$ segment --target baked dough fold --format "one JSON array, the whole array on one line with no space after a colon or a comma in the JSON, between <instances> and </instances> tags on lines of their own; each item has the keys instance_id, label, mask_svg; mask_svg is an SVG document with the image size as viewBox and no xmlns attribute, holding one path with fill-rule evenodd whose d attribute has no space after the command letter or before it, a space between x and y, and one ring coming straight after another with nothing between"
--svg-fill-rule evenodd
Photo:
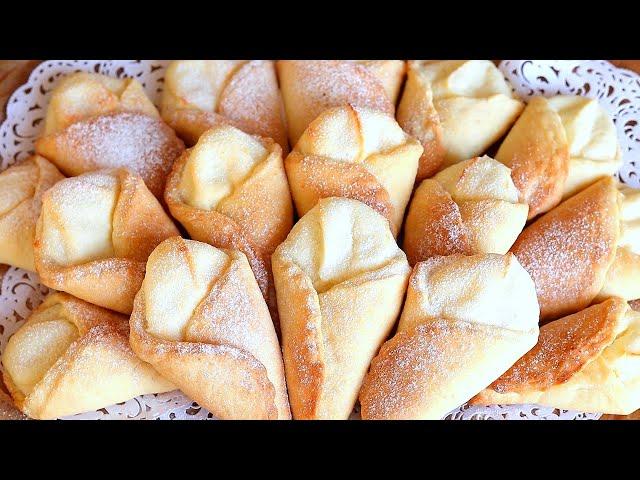
<instances>
[{"instance_id":1,"label":"baked dough fold","mask_svg":"<svg viewBox=\"0 0 640 480\"><path fill-rule=\"evenodd\" d=\"M538 337L538 305L532 280L513 255L482 254L471 256L455 255L433 257L416 265L410 279L406 300L396 335L384 344L372 362L360 392L361 414L363 419L440 419L453 409L468 400L505 372L513 363L535 345Z\"/></svg>"},{"instance_id":2,"label":"baked dough fold","mask_svg":"<svg viewBox=\"0 0 640 480\"><path fill-rule=\"evenodd\" d=\"M45 193L42 199L42 210L36 225L34 246L35 264L41 280L48 287L67 292L91 303L123 313L131 313L133 299L143 280L146 260L151 251L164 239L179 234L177 229L139 176L125 169L111 169L98 171L65 179L57 183Z\"/></svg>"},{"instance_id":3,"label":"baked dough fold","mask_svg":"<svg viewBox=\"0 0 640 480\"><path fill-rule=\"evenodd\" d=\"M204 132L195 147L186 151L176 162L168 178L165 199L173 217L183 224L193 239L221 248L238 249L246 255L273 316L277 323L277 309L271 271L270 256L278 245L285 239L293 223L293 207L283 163L281 147L272 140L249 135L229 125L222 125Z\"/></svg>"},{"instance_id":4,"label":"baked dough fold","mask_svg":"<svg viewBox=\"0 0 640 480\"><path fill-rule=\"evenodd\" d=\"M411 265L436 255L491 253L504 254L509 250L526 223L528 205L518 202L518 192L511 178L509 168L485 155L458 163L443 170L431 179L425 179L416 190L410 203L404 229L403 248Z\"/></svg>"},{"instance_id":5,"label":"baked dough fold","mask_svg":"<svg viewBox=\"0 0 640 480\"><path fill-rule=\"evenodd\" d=\"M139 359L130 348L128 341L128 325L126 317L88 303L64 293L57 292L49 295L10 339L2 355L2 361L5 371L4 380L17 406L30 417L38 419L52 419L102 408L145 394L174 390L175 386L166 380L150 365Z\"/></svg>"},{"instance_id":6,"label":"baked dough fold","mask_svg":"<svg viewBox=\"0 0 640 480\"><path fill-rule=\"evenodd\" d=\"M33 255L33 246L36 222L40 213L43 193L49 188L64 177L53 165L41 156L35 155L25 160L13 165L0 173L0 246L0 263L4 263L28 270L35 271L35 267Z\"/></svg>"},{"instance_id":7,"label":"baked dough fold","mask_svg":"<svg viewBox=\"0 0 640 480\"><path fill-rule=\"evenodd\" d=\"M547 321L574 313L588 306L594 299L617 295L629 301L640 297L640 238L637 225L640 214L639 196L634 190L621 187L613 177L605 177L568 199L524 229L511 250L535 281L541 312L541 321Z\"/></svg>"},{"instance_id":8,"label":"baked dough fold","mask_svg":"<svg viewBox=\"0 0 640 480\"><path fill-rule=\"evenodd\" d=\"M371 360L391 330L400 311L410 271L405 255L398 247L384 218L369 207L355 200L333 197L323 199L296 223L286 240L274 251L272 262L281 324L283 353L293 417L297 419L346 419L350 415L363 379Z\"/></svg>"},{"instance_id":9,"label":"baked dough fold","mask_svg":"<svg viewBox=\"0 0 640 480\"><path fill-rule=\"evenodd\" d=\"M393 117L397 98L405 73L405 62L398 60L372 60L356 61L334 60L280 60L276 63L287 118L289 139L292 146L296 144L308 125L325 110L349 103L355 106L380 111Z\"/></svg>"},{"instance_id":10,"label":"baked dough fold","mask_svg":"<svg viewBox=\"0 0 640 480\"><path fill-rule=\"evenodd\" d=\"M471 403L480 405L533 403L558 408L582 411L627 415L640 408L640 313L631 310L622 299L614 297L576 313L542 326L537 345L513 365L507 372L472 399Z\"/></svg>"},{"instance_id":11,"label":"baked dough fold","mask_svg":"<svg viewBox=\"0 0 640 480\"><path fill-rule=\"evenodd\" d=\"M127 78L119 79L100 74L84 72L76 72L65 77L57 84L52 93L46 113L44 134L48 135L63 130L74 122L105 113L126 111L143 113L155 117L159 117L159 113L144 91L142 85L135 79Z\"/></svg>"},{"instance_id":12,"label":"baked dough fold","mask_svg":"<svg viewBox=\"0 0 640 480\"><path fill-rule=\"evenodd\" d=\"M495 65L489 60L457 60L437 61L409 61L408 79L398 109L398 121L405 131L419 139L424 148L416 181L420 181L431 176L439 170L461 161L481 155L508 130L523 109L523 103L514 96L509 85Z\"/></svg>"},{"instance_id":13,"label":"baked dough fold","mask_svg":"<svg viewBox=\"0 0 640 480\"><path fill-rule=\"evenodd\" d=\"M175 134L173 130L160 119L143 113L126 111L121 112L115 111L78 120L61 130L39 138L35 144L36 152L51 161L66 175L71 176L106 168L128 168L142 177L149 190L158 198L162 198L166 178L175 160L184 150L184 144Z\"/></svg>"},{"instance_id":14,"label":"baked dough fold","mask_svg":"<svg viewBox=\"0 0 640 480\"><path fill-rule=\"evenodd\" d=\"M322 198L335 196L358 200L370 206L389 220L393 234L397 235L403 220L404 211L410 198L422 148L418 141L407 135L392 117L386 114L348 104L326 110L309 125L285 161L285 166L294 202L299 215L303 216Z\"/></svg>"},{"instance_id":15,"label":"baked dough fold","mask_svg":"<svg viewBox=\"0 0 640 480\"><path fill-rule=\"evenodd\" d=\"M163 241L149 256L146 274L142 287L136 296L134 310L130 319L130 340L133 350L179 387L183 392L222 419L289 419L290 415L280 347L268 310L245 256L239 251L218 249L205 243L174 237Z\"/></svg>"},{"instance_id":16,"label":"baked dough fold","mask_svg":"<svg viewBox=\"0 0 640 480\"><path fill-rule=\"evenodd\" d=\"M271 138L282 147L283 151L288 152L287 134L282 102L273 61L263 60L177 60L170 63L166 71L161 111L164 119L183 139L190 146L194 145L202 133L222 121L226 121L247 133Z\"/></svg>"}]
</instances>

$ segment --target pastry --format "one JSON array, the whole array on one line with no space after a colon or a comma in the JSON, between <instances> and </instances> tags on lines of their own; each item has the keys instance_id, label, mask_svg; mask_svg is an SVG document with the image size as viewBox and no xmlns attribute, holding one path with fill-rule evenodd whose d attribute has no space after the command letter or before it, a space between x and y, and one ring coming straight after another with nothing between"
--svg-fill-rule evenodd
<instances>
[{"instance_id":1,"label":"pastry","mask_svg":"<svg viewBox=\"0 0 640 480\"><path fill-rule=\"evenodd\" d=\"M309 125L292 151L285 160L285 166L292 194L299 216L305 215L317 202L320 198L338 196L360 200L376 210L389 220L392 232L396 235L402 223L405 209L410 197L422 148L418 141L407 135L392 117L379 112L347 104L343 106L326 110Z\"/></svg>"},{"instance_id":2,"label":"pastry","mask_svg":"<svg viewBox=\"0 0 640 480\"><path fill-rule=\"evenodd\" d=\"M563 198L567 198L581 190L601 177L613 175L618 171L622 164L622 153L618 142L616 128L612 120L604 109L599 105L598 100L579 96L559 95L548 99L549 106L558 113L565 131L569 147L569 157L568 174L563 190Z\"/></svg>"},{"instance_id":3,"label":"pastry","mask_svg":"<svg viewBox=\"0 0 640 480\"><path fill-rule=\"evenodd\" d=\"M535 345L538 337L538 305L532 280L513 255L481 254L472 256L455 255L433 257L416 265L410 278L406 301L395 336L384 344L373 361L360 392L361 414L363 419L439 419L475 395L506 371L517 360Z\"/></svg>"},{"instance_id":4,"label":"pastry","mask_svg":"<svg viewBox=\"0 0 640 480\"><path fill-rule=\"evenodd\" d=\"M166 177L174 161L184 150L184 144L161 119L143 113L126 111L101 114L76 121L65 128L40 138L35 143L36 152L51 161L67 176L74 176L99 169L125 167L140 175L151 192L158 198L162 197Z\"/></svg>"},{"instance_id":5,"label":"pastry","mask_svg":"<svg viewBox=\"0 0 640 480\"><path fill-rule=\"evenodd\" d=\"M522 111L523 103L514 96L509 85L495 65L489 60L450 60L446 61L410 61L407 82L398 109L397 120L405 131L419 139L424 148L416 181L430 177L440 169L461 161L481 155L506 132Z\"/></svg>"},{"instance_id":6,"label":"pastry","mask_svg":"<svg viewBox=\"0 0 640 480\"><path fill-rule=\"evenodd\" d=\"M162 374L177 385L187 395L221 419L289 419L290 415L280 347L268 310L245 256L240 251L218 249L205 243L174 237L163 241L149 256L145 279L135 299L134 310L130 319L130 344L139 357L153 365Z\"/></svg>"},{"instance_id":7,"label":"pastry","mask_svg":"<svg viewBox=\"0 0 640 480\"><path fill-rule=\"evenodd\" d=\"M95 306L64 293L55 293L48 296L9 340L2 357L5 374L4 380L17 406L30 417L38 419L51 419L98 409L145 394L169 391L176 389L148 364L140 360L132 351L128 342L128 325L126 317Z\"/></svg>"},{"instance_id":8,"label":"pastry","mask_svg":"<svg viewBox=\"0 0 640 480\"><path fill-rule=\"evenodd\" d=\"M237 249L243 252L247 257L274 319L278 316L271 272L270 256L278 245L285 239L293 224L293 207L283 163L281 147L271 139L251 136L229 125L223 125L206 131L195 146L188 150L177 160L167 181L165 200L174 218L184 225L192 238L220 248Z\"/></svg>"},{"instance_id":9,"label":"pastry","mask_svg":"<svg viewBox=\"0 0 640 480\"><path fill-rule=\"evenodd\" d=\"M535 281L543 322L583 310L597 297L620 296L628 300L640 298L640 240L638 222L640 215L639 193L623 189L619 192L617 182L611 177L605 177L568 199L524 229L511 250Z\"/></svg>"},{"instance_id":10,"label":"pastry","mask_svg":"<svg viewBox=\"0 0 640 480\"><path fill-rule=\"evenodd\" d=\"M62 78L53 90L46 113L44 134L48 135L63 130L73 123L93 116L112 112L123 111L139 112L152 116L159 117L159 113L144 91L143 87L136 79L126 78L119 79L100 74L84 72L76 72Z\"/></svg>"},{"instance_id":11,"label":"pastry","mask_svg":"<svg viewBox=\"0 0 640 480\"><path fill-rule=\"evenodd\" d=\"M495 158L510 168L514 182L520 193L520 200L529 204L529 219L549 210L558 204L561 200L569 169L569 146L561 118L544 97L533 97L501 145Z\"/></svg>"},{"instance_id":12,"label":"pastry","mask_svg":"<svg viewBox=\"0 0 640 480\"><path fill-rule=\"evenodd\" d=\"M366 108L394 115L396 99L405 74L405 62L398 60L359 61L330 60L279 60L276 64L286 112L290 145L294 146L309 124L325 110L349 103L358 107Z\"/></svg>"},{"instance_id":13,"label":"pastry","mask_svg":"<svg viewBox=\"0 0 640 480\"><path fill-rule=\"evenodd\" d=\"M202 133L220 122L221 117L247 133L271 138L282 147L283 151L288 152L287 136L281 97L273 61L265 60L178 60L170 63L166 71L161 111L163 117L190 146L195 144Z\"/></svg>"},{"instance_id":14,"label":"pastry","mask_svg":"<svg viewBox=\"0 0 640 480\"><path fill-rule=\"evenodd\" d=\"M28 417L21 412L14 404L10 396L4 393L0 387L0 420L28 420Z\"/></svg>"},{"instance_id":15,"label":"pastry","mask_svg":"<svg viewBox=\"0 0 640 480\"><path fill-rule=\"evenodd\" d=\"M576 313L544 325L540 330L539 340L536 346L520 359L503 375L472 399L471 403L480 405L499 404L538 404L556 408L593 412L627 415L640 408L640 313L632 310L622 299L614 297Z\"/></svg>"},{"instance_id":16,"label":"pastry","mask_svg":"<svg viewBox=\"0 0 640 480\"><path fill-rule=\"evenodd\" d=\"M43 284L54 289L64 291L91 303L123 313L131 313L133 299L143 280L146 260L151 251L164 239L179 233L156 199L146 187L141 177L125 169L114 169L93 172L59 181L42 196L42 210L36 225L34 252L36 269Z\"/></svg>"},{"instance_id":17,"label":"pastry","mask_svg":"<svg viewBox=\"0 0 640 480\"><path fill-rule=\"evenodd\" d=\"M8 168L0 174L0 246L0 262L28 270L35 271L33 255L33 245L36 221L40 213L42 196L47 189L64 177L52 164L42 157L35 155Z\"/></svg>"},{"instance_id":18,"label":"pastry","mask_svg":"<svg viewBox=\"0 0 640 480\"><path fill-rule=\"evenodd\" d=\"M404 228L404 239L403 248L411 265L437 255L491 253L504 254L509 250L526 223L528 206L518 202L518 192L511 178L509 169L489 156L474 158L448 167L430 179L425 179L415 192L410 204Z\"/></svg>"},{"instance_id":19,"label":"pastry","mask_svg":"<svg viewBox=\"0 0 640 480\"><path fill-rule=\"evenodd\" d=\"M582 97L561 95L549 98L533 97L497 152L495 158L511 168L514 181L521 193L521 199L530 205L529 219L549 210L560 202L588 186L600 178L613 175L621 165L621 152L617 139L615 127L607 114L598 104L597 100Z\"/></svg>"},{"instance_id":20,"label":"pastry","mask_svg":"<svg viewBox=\"0 0 640 480\"><path fill-rule=\"evenodd\" d=\"M295 224L288 237L274 252L272 262L280 319L284 360L292 412L295 419L347 419L352 411L363 379L371 360L390 332L400 311L410 271L405 255L398 247L384 217L363 203L350 199L331 197L321 200Z\"/></svg>"}]
</instances>

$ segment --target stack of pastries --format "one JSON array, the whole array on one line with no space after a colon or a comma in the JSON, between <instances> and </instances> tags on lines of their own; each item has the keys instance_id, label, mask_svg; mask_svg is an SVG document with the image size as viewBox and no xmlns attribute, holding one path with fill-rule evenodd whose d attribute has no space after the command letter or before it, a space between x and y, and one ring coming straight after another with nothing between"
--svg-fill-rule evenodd
<instances>
[{"instance_id":1,"label":"stack of pastries","mask_svg":"<svg viewBox=\"0 0 640 480\"><path fill-rule=\"evenodd\" d=\"M172 61L167 70L158 110L138 81L82 72L64 76L53 90L35 153L0 173L0 262L36 272L51 292L10 338L1 355L3 379L10 398L0 392L0 418L52 419L98 409L141 395L179 390L221 419L346 419L358 408L363 419L439 419L465 402L477 405L533 403L557 408L625 415L640 408L640 314L631 307L640 296L640 192L619 183L614 176L623 161L614 123L594 99L568 96L517 98L495 64L485 60L341 60L219 61Z\"/></svg>"}]
</instances>

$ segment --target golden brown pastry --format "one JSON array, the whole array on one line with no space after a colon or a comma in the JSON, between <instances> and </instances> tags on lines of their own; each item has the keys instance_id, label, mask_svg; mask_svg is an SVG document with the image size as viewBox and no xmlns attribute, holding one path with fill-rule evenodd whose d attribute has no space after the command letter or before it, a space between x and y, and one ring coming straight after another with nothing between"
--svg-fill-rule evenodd
<instances>
[{"instance_id":1,"label":"golden brown pastry","mask_svg":"<svg viewBox=\"0 0 640 480\"><path fill-rule=\"evenodd\" d=\"M91 303L123 313L131 313L133 299L143 280L146 260L151 251L164 239L179 234L177 229L139 176L125 169L113 169L93 172L60 181L47 191L42 198L42 210L36 226L34 249L36 269L43 284L51 288L67 292Z\"/></svg>"},{"instance_id":2,"label":"golden brown pastry","mask_svg":"<svg viewBox=\"0 0 640 480\"><path fill-rule=\"evenodd\" d=\"M195 144L202 133L220 122L222 117L238 128L250 134L271 138L282 147L283 151L288 152L287 136L282 103L273 61L263 60L178 60L170 63L166 71L164 89L162 99L162 116L190 146Z\"/></svg>"},{"instance_id":3,"label":"golden brown pastry","mask_svg":"<svg viewBox=\"0 0 640 480\"><path fill-rule=\"evenodd\" d=\"M640 407L640 313L633 311L621 298L612 298L581 311L545 325L541 329L537 345L520 359L503 375L472 399L471 403L480 405L497 404L538 404L556 408L627 415Z\"/></svg>"},{"instance_id":4,"label":"golden brown pastry","mask_svg":"<svg viewBox=\"0 0 640 480\"><path fill-rule=\"evenodd\" d=\"M569 168L569 146L563 125L560 117L544 97L533 97L501 145L496 155L496 159L511 168L513 181L520 192L520 199L529 205L529 219L549 210L558 204L561 200Z\"/></svg>"},{"instance_id":5,"label":"golden brown pastry","mask_svg":"<svg viewBox=\"0 0 640 480\"><path fill-rule=\"evenodd\" d=\"M47 189L64 177L52 164L42 157L35 155L12 166L0 173L0 246L0 263L4 263L29 270L36 271L33 256L33 245L36 222L40 213L42 196Z\"/></svg>"},{"instance_id":6,"label":"golden brown pastry","mask_svg":"<svg viewBox=\"0 0 640 480\"><path fill-rule=\"evenodd\" d=\"M468 60L426 61L410 61L406 86L398 108L397 120L406 132L419 139L424 148L416 181L430 177L440 169L461 161L481 155L508 130L522 110L524 104L513 95L510 87L496 66L489 60Z\"/></svg>"},{"instance_id":7,"label":"golden brown pastry","mask_svg":"<svg viewBox=\"0 0 640 480\"><path fill-rule=\"evenodd\" d=\"M0 388L0 420L28 420L28 417L21 412L14 404L10 396L6 394Z\"/></svg>"},{"instance_id":8,"label":"golden brown pastry","mask_svg":"<svg viewBox=\"0 0 640 480\"><path fill-rule=\"evenodd\" d=\"M290 415L280 347L268 310L245 256L240 251L218 249L205 243L174 237L163 241L149 256L146 274L142 287L136 296L134 310L130 319L130 343L136 353L179 387L187 395L222 419L290 419Z\"/></svg>"},{"instance_id":9,"label":"golden brown pastry","mask_svg":"<svg viewBox=\"0 0 640 480\"><path fill-rule=\"evenodd\" d=\"M518 192L511 178L509 169L489 156L483 156L458 163L443 170L431 179L425 179L414 193L405 222L403 248L411 265L437 255L490 253L505 254L511 247L526 223L528 205L518 202Z\"/></svg>"},{"instance_id":10,"label":"golden brown pastry","mask_svg":"<svg viewBox=\"0 0 640 480\"><path fill-rule=\"evenodd\" d=\"M408 136L391 116L376 111L348 105L326 110L309 125L285 161L285 166L292 194L299 216L303 216L322 198L335 196L355 199L365 203L387 218L395 236L402 224L404 212L411 194L422 148L418 141Z\"/></svg>"},{"instance_id":11,"label":"golden brown pastry","mask_svg":"<svg viewBox=\"0 0 640 480\"><path fill-rule=\"evenodd\" d=\"M597 100L582 97L561 95L549 98L533 97L500 147L495 158L511 168L514 181L521 193L521 199L530 205L530 219L551 209L564 199L569 197L601 178L615 173L621 165L621 151L617 141L616 129L608 115L598 104Z\"/></svg>"},{"instance_id":12,"label":"golden brown pastry","mask_svg":"<svg viewBox=\"0 0 640 480\"><path fill-rule=\"evenodd\" d=\"M599 299L604 299L614 295L629 300L634 300L640 298L640 191L617 182L619 211L619 234L614 262L607 272L604 284L597 297Z\"/></svg>"},{"instance_id":13,"label":"golden brown pastry","mask_svg":"<svg viewBox=\"0 0 640 480\"><path fill-rule=\"evenodd\" d=\"M165 181L174 161L184 150L184 144L161 119L141 113L128 111L102 114L79 120L56 132L39 138L35 144L36 152L51 161L66 175L73 176L100 169L126 167L141 176L149 189L156 197L161 198L164 190Z\"/></svg>"},{"instance_id":14,"label":"golden brown pastry","mask_svg":"<svg viewBox=\"0 0 640 480\"><path fill-rule=\"evenodd\" d=\"M349 199L333 197L323 199L296 223L286 240L276 250L272 257L273 271L277 294L285 368L293 416L297 419L347 419L353 408L363 379L371 360L391 330L400 311L410 271L405 255L398 247L384 218L363 203Z\"/></svg>"},{"instance_id":15,"label":"golden brown pastry","mask_svg":"<svg viewBox=\"0 0 640 480\"><path fill-rule=\"evenodd\" d=\"M405 74L405 62L398 60L356 61L334 60L279 60L276 64L286 112L290 145L294 146L309 124L326 109L341 106L347 103L360 107L375 110L394 115L396 100Z\"/></svg>"},{"instance_id":16,"label":"golden brown pastry","mask_svg":"<svg viewBox=\"0 0 640 480\"><path fill-rule=\"evenodd\" d=\"M563 189L563 198L567 198L591 184L599 178L615 174L622 164L622 153L618 142L616 128L608 114L599 104L597 100L579 96L559 95L548 99L549 106L558 113L565 131L569 147L569 162L567 179Z\"/></svg>"},{"instance_id":17,"label":"golden brown pastry","mask_svg":"<svg viewBox=\"0 0 640 480\"><path fill-rule=\"evenodd\" d=\"M293 208L282 158L282 149L273 140L249 135L229 125L223 125L206 131L195 146L188 150L177 160L167 181L165 200L173 216L184 225L192 238L220 248L238 249L246 255L273 316L277 319L277 308L271 273L270 256L278 245L285 239L293 223Z\"/></svg>"},{"instance_id":18,"label":"golden brown pastry","mask_svg":"<svg viewBox=\"0 0 640 480\"><path fill-rule=\"evenodd\" d=\"M532 280L513 255L482 254L471 256L456 255L433 257L416 265L410 279L406 300L396 335L384 344L372 362L359 395L362 419L439 419L483 389L502 374L519 358L535 345L538 337L538 305Z\"/></svg>"},{"instance_id":19,"label":"golden brown pastry","mask_svg":"<svg viewBox=\"0 0 640 480\"><path fill-rule=\"evenodd\" d=\"M638 233L637 220L640 216L640 204L637 193L618 190L616 181L611 177L605 177L562 203L524 229L511 250L523 266L531 275L536 285L542 321L558 318L585 308L598 296L620 296L628 300L640 297L640 237Z\"/></svg>"},{"instance_id":20,"label":"golden brown pastry","mask_svg":"<svg viewBox=\"0 0 640 480\"><path fill-rule=\"evenodd\" d=\"M57 84L52 93L47 110L44 134L49 135L64 129L73 123L97 115L119 111L127 111L143 113L152 116L158 117L159 113L144 91L143 87L137 80L129 78L119 79L99 74L84 72L76 72L65 77Z\"/></svg>"},{"instance_id":21,"label":"golden brown pastry","mask_svg":"<svg viewBox=\"0 0 640 480\"><path fill-rule=\"evenodd\" d=\"M5 371L4 381L18 407L30 417L38 419L52 419L102 408L143 394L165 392L176 388L148 364L140 360L132 351L128 342L128 325L126 317L88 303L64 293L50 294L10 339L2 355L2 361Z\"/></svg>"}]
</instances>

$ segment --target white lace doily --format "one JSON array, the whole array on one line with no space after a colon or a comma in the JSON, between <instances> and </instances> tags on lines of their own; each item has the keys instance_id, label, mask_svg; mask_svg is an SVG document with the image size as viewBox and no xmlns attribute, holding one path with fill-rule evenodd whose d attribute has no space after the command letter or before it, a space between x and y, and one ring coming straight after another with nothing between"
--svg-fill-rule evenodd
<instances>
[{"instance_id":1,"label":"white lace doily","mask_svg":"<svg viewBox=\"0 0 640 480\"><path fill-rule=\"evenodd\" d=\"M625 163L619 172L620 180L640 189L640 76L630 71L619 69L604 61L552 61L510 60L501 62L500 69L520 96L567 94L595 97L612 116L617 127ZM163 60L129 61L48 61L41 64L32 72L27 83L15 91L7 104L7 119L0 127L0 171L19 160L33 153L33 143L42 129L50 92L62 76L77 71L95 72L117 77L133 77L140 81L151 99L157 104L162 88L164 71L168 62ZM146 395L93 412L67 417L69 419L202 419L213 418L211 414L177 391L162 394ZM2 279L0 286L0 352L4 349L8 339L49 291L39 283L37 275L11 266ZM597 419L600 415L568 411L531 405L479 407L464 405L448 414L446 419ZM351 418L358 418L355 411Z\"/></svg>"}]
</instances>

